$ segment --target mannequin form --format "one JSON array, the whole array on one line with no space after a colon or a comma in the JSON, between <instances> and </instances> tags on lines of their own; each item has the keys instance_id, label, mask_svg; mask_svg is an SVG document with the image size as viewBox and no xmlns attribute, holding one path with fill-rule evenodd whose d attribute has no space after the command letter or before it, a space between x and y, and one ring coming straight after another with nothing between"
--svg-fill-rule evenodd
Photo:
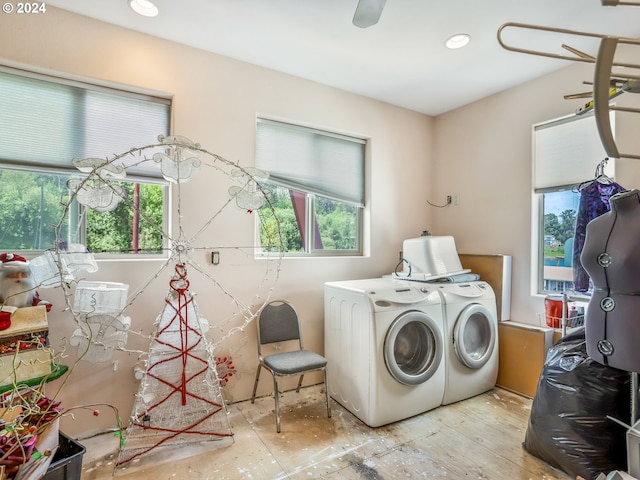
<instances>
[{"instance_id":1,"label":"mannequin form","mask_svg":"<svg viewBox=\"0 0 640 480\"><path fill-rule=\"evenodd\" d=\"M587 354L597 362L631 372L640 372L640 190L632 190L611 196L611 210L590 222L587 226L585 242L581 257L582 264L589 275L594 286L594 291L588 306L585 319L587 348Z\"/></svg>"}]
</instances>

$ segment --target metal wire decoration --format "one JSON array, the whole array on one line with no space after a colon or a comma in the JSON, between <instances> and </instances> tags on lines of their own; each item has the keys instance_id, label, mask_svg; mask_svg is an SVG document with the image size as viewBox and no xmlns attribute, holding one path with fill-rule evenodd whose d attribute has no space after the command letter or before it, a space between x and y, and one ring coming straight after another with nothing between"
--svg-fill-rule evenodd
<instances>
[{"instance_id":1,"label":"metal wire decoration","mask_svg":"<svg viewBox=\"0 0 640 480\"><path fill-rule=\"evenodd\" d=\"M232 336L244 331L271 296L279 275L283 249L278 220L270 200L270 191L262 185L269 175L256 169L242 167L202 148L199 144L180 136L160 137L157 143L135 148L106 160L92 158L73 161L82 174L69 181L70 195L59 223L55 227L58 247L43 255L40 284L48 287L61 286L65 293L66 306L78 326L72 339L78 347L78 360L107 361L114 350L138 354L140 367L136 377L141 380L128 427L123 439L114 472L142 465L142 458L153 462L166 461L176 449L201 445L208 449L233 443L221 388L235 372L232 359L219 351ZM118 182L126 178L128 169L138 169L146 164L158 168L170 185L175 207L174 226L170 231L139 211L140 222L147 222L164 240L162 263L143 283L129 290L129 285L79 281L69 267L69 239L75 235L67 232L77 201L83 210L109 211L124 202L134 209L134 199L128 197ZM208 252L213 250L253 260L257 247L276 253L263 256L258 265L264 266L264 277L253 275L248 281L256 282L253 298L246 302L246 281L241 296L225 279L211 273ZM150 346L148 351L127 349L127 335L143 335L133 328L137 318L127 315L130 308L150 286L158 281L168 283L166 298L158 300L158 311L153 334L147 337ZM227 234L229 215L257 215L258 222L275 221L276 227L261 247L205 243L207 238L236 238ZM211 325L201 315L190 286L194 274L211 287L207 296L216 295L232 306L233 313L214 320ZM202 199L194 210L186 207L194 202L193 188L189 191L185 185L204 169L211 175L220 175L231 185L217 196L220 204L212 206L210 199ZM75 246L72 253L83 255L83 267L95 272L92 254ZM215 224L226 217L225 228L215 229ZM222 380L217 370L219 364L224 370ZM194 222L192 216L196 214L204 221Z\"/></svg>"}]
</instances>

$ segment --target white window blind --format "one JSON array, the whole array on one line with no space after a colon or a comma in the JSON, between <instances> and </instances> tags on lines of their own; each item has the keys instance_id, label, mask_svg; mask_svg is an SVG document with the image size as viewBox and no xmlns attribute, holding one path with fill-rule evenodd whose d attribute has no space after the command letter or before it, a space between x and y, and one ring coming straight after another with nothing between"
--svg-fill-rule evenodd
<instances>
[{"instance_id":1,"label":"white window blind","mask_svg":"<svg viewBox=\"0 0 640 480\"><path fill-rule=\"evenodd\" d=\"M270 179L284 186L303 191L313 193L336 200L355 204L359 206L364 206L364 158L365 140L264 119L258 119L257 126L256 167L270 173Z\"/></svg>"},{"instance_id":2,"label":"white window blind","mask_svg":"<svg viewBox=\"0 0 640 480\"><path fill-rule=\"evenodd\" d=\"M157 136L169 134L171 101L165 98L138 94L35 74L21 74L16 71L2 68L0 74L0 162L11 165L27 166L74 170L72 159L91 157L109 159L132 148L158 143ZM162 177L156 163L151 161L127 170L129 174L151 177ZM139 164L141 157L129 156L120 163Z\"/></svg>"},{"instance_id":3,"label":"white window blind","mask_svg":"<svg viewBox=\"0 0 640 480\"><path fill-rule=\"evenodd\" d=\"M597 166L606 156L599 137L594 116L589 114L581 116L573 116L535 125L533 134L534 172L534 192L539 193L560 187L574 187L585 181L593 178ZM614 178L614 162L610 160L605 168L605 175ZM614 125L614 112L611 116L612 126Z\"/></svg>"}]
</instances>

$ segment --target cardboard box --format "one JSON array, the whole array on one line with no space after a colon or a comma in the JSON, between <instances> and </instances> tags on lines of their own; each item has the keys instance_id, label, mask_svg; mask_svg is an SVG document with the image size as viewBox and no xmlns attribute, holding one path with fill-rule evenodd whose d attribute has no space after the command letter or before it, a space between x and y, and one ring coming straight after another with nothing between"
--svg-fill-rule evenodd
<instances>
[{"instance_id":1,"label":"cardboard box","mask_svg":"<svg viewBox=\"0 0 640 480\"><path fill-rule=\"evenodd\" d=\"M479 274L482 280L487 282L493 289L496 297L498 320L503 321L511 320L511 281L512 257L507 255L495 254L459 254L460 260L464 269L470 269L472 273Z\"/></svg>"},{"instance_id":2,"label":"cardboard box","mask_svg":"<svg viewBox=\"0 0 640 480\"><path fill-rule=\"evenodd\" d=\"M499 347L499 368L497 380L497 385L511 391L533 398L537 390L539 378L543 368L547 353L553 342L553 329L537 327L508 321L499 323L498 327Z\"/></svg>"},{"instance_id":3,"label":"cardboard box","mask_svg":"<svg viewBox=\"0 0 640 480\"><path fill-rule=\"evenodd\" d=\"M7 329L0 331L0 341L4 341L9 338L40 331L48 330L48 324L46 306L36 306L32 307L19 308L14 311L11 316L11 326Z\"/></svg>"},{"instance_id":4,"label":"cardboard box","mask_svg":"<svg viewBox=\"0 0 640 480\"><path fill-rule=\"evenodd\" d=\"M53 355L52 351L46 346L48 331L48 320L45 306L17 308L11 315L11 326L7 329L0 331L0 387L17 383L34 378L42 377L50 374Z\"/></svg>"},{"instance_id":5,"label":"cardboard box","mask_svg":"<svg viewBox=\"0 0 640 480\"><path fill-rule=\"evenodd\" d=\"M0 356L0 386L10 385L34 378L46 376L51 373L52 353L48 348L22 351L11 354Z\"/></svg>"}]
</instances>

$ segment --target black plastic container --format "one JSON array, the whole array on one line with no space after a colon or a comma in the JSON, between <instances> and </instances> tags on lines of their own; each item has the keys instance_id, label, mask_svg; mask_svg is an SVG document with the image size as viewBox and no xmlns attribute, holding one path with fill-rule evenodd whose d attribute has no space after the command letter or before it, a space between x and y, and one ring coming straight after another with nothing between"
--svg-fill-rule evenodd
<instances>
[{"instance_id":1,"label":"black plastic container","mask_svg":"<svg viewBox=\"0 0 640 480\"><path fill-rule=\"evenodd\" d=\"M41 480L80 480L81 478L83 456L86 450L84 446L65 435L62 431L59 434L59 446L46 473Z\"/></svg>"}]
</instances>

